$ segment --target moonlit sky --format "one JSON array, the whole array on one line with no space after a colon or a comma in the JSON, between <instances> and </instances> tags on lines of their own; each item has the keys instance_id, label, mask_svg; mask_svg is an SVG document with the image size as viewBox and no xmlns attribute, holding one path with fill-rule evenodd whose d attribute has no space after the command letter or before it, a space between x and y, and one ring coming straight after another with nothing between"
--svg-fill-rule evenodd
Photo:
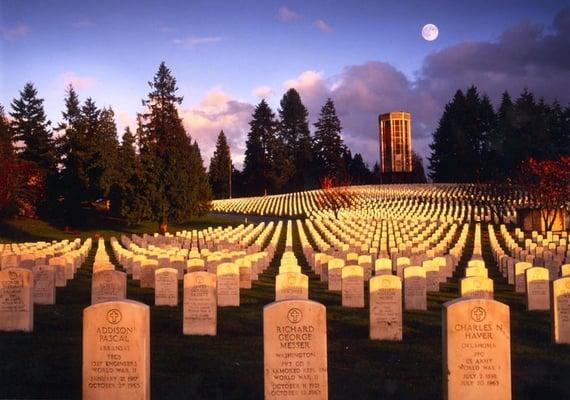
<instances>
[{"instance_id":1,"label":"moonlit sky","mask_svg":"<svg viewBox=\"0 0 570 400\"><path fill-rule=\"evenodd\" d=\"M190 135L198 141L207 164L213 150L218 132L223 129L229 137L235 164L241 167L249 121L254 105L265 97L275 111L285 90L295 86L309 110L311 122L315 122L320 108L329 96L333 98L344 127L344 140L354 152L361 152L370 166L378 160L377 117L382 111L405 110L412 112L413 147L424 157L429 154L428 145L444 106L456 90L475 84L496 103L505 89L516 98L525 86L550 102L556 98L566 105L570 100L570 9L567 1L510 0L492 1L285 1L60 1L0 0L0 102L9 111L9 105L28 80L36 85L53 126L60 122L65 88L71 82L83 100L91 95L99 107L111 105L115 111L120 136L125 126L135 127L135 117L160 62L164 60L178 80L179 93L185 97L179 112ZM430 43L421 38L421 28L427 23L434 23L440 30L438 39Z\"/></svg>"}]
</instances>

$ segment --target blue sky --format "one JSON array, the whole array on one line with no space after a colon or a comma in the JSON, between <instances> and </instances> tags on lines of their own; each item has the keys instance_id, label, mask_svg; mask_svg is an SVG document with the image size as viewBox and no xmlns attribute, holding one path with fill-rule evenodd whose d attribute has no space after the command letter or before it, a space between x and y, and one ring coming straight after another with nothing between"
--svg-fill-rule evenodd
<instances>
[{"instance_id":1,"label":"blue sky","mask_svg":"<svg viewBox=\"0 0 570 400\"><path fill-rule=\"evenodd\" d=\"M568 32L560 28L556 31L554 20L568 2L561 1L327 1L58 1L0 0L0 101L6 108L28 80L34 82L45 102L46 111L54 124L61 120L65 84L74 83L82 99L91 95L99 106L113 105L120 129L132 123L159 63L164 60L177 78L180 92L185 98L181 111L190 134L198 140L207 160L220 128L229 134L238 165L252 108L264 95L275 109L285 89L292 86L298 87L314 121L326 97L338 97L338 106L345 129L345 139L372 164L378 156L370 148L377 130L375 115L391 108L419 110L414 131L420 153L426 155L429 134L452 88L422 100L426 111L412 99L427 95L413 91L423 84L433 88L429 59L439 57L446 61L465 56L464 45L469 44L499 44L505 31L518 26L527 33L540 26L542 30L532 37L538 42L551 34L566 40ZM497 66L484 74L457 72L463 78L453 83L493 88ZM420 30L425 23L435 23L440 29L440 37L432 43L422 40ZM396 101L386 85L400 80L410 94ZM514 82L505 79L504 89L518 90L525 84L533 89L531 76ZM557 93L548 93L549 84L541 95L559 97ZM557 67L565 75L567 66L564 62ZM366 89L378 85L371 96ZM346 101L359 94L360 101Z\"/></svg>"}]
</instances>

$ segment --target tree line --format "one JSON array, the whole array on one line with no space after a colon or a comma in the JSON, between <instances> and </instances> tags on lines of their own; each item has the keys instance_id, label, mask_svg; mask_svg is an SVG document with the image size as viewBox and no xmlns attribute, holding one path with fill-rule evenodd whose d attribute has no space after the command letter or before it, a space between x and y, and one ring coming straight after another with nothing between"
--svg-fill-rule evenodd
<instances>
[{"instance_id":1,"label":"tree line","mask_svg":"<svg viewBox=\"0 0 570 400\"><path fill-rule=\"evenodd\" d=\"M329 98L321 108L318 119L314 126L314 134L310 133L308 111L296 90L292 87L283 95L276 115L265 100L261 100L256 106L249 124L250 128L247 138L243 171L236 170L231 164L227 139L223 131L219 134L214 155L211 161L209 172L210 180L216 198L229 198L229 184L233 182L233 196L254 196L283 193L323 188L325 180L329 186L381 183L381 175L378 163L371 170L359 152L353 155L342 139L342 124L337 114L333 100ZM410 175L409 180L415 182L426 182L421 157L414 153L414 173Z\"/></svg>"},{"instance_id":2,"label":"tree line","mask_svg":"<svg viewBox=\"0 0 570 400\"><path fill-rule=\"evenodd\" d=\"M233 196L263 195L322 188L325 181L328 186L380 183L382 176L377 162L371 170L359 153L353 154L343 141L341 124L333 100L329 98L322 107L312 135L310 128L308 111L296 89L290 89L283 95L276 114L264 99L257 105L250 120L243 167L241 171L233 167L228 141L223 131L219 133L215 151L207 173L204 167L199 146L186 131L177 110L184 99L177 95L176 80L166 65L162 62L149 85L150 91L142 101L145 111L137 115L137 124L134 132L127 126L119 142L114 112L111 107L100 108L90 96L82 102L72 85L67 88L61 120L57 125L48 120L40 97L33 83L28 82L12 102L8 113L0 106L0 217L36 213L45 218L60 220L75 227L92 215L95 219L103 209L108 216L124 219L132 224L151 219L163 227L166 223L184 221L207 210L211 199ZM414 159L416 181L425 182L421 158L415 154Z\"/></svg>"},{"instance_id":3,"label":"tree line","mask_svg":"<svg viewBox=\"0 0 570 400\"><path fill-rule=\"evenodd\" d=\"M186 220L208 208L212 194L198 145L185 130L176 108L184 99L176 94L176 80L163 62L152 80L147 98L142 100L146 112L137 115L137 127L134 133L127 127L119 144L114 112L111 107L99 108L91 97L81 103L73 86L67 87L62 122L55 126L46 117L41 99L32 83L27 83L19 95L11 104L10 118L0 109L0 216L5 217L35 209L40 216L62 220L77 227L92 210L106 209L111 216L119 217L134 223L144 220L155 221L164 227L166 223Z\"/></svg>"},{"instance_id":4,"label":"tree line","mask_svg":"<svg viewBox=\"0 0 570 400\"><path fill-rule=\"evenodd\" d=\"M548 104L542 98L537 101L533 93L526 88L514 102L508 92L503 93L500 105L496 111L487 95L481 95L474 85L463 91L458 89L451 101L446 105L433 136L429 161L429 177L436 182L462 182L467 183L490 182L515 182L525 173L525 165L528 160L557 160L570 154L570 106L563 108L558 101Z\"/></svg>"}]
</instances>

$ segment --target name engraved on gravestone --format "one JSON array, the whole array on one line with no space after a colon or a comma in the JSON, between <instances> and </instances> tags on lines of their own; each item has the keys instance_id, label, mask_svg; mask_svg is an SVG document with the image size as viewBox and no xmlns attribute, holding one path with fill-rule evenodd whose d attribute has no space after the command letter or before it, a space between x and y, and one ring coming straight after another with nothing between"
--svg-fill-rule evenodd
<instances>
[{"instance_id":1,"label":"name engraved on gravestone","mask_svg":"<svg viewBox=\"0 0 570 400\"><path fill-rule=\"evenodd\" d=\"M473 298L454 300L443 304L443 322L442 326L443 346L443 383L444 399L451 400L464 400L487 399L507 400L511 399L511 368L510 345L510 314L508 306L494 300Z\"/></svg>"},{"instance_id":2,"label":"name engraved on gravestone","mask_svg":"<svg viewBox=\"0 0 570 400\"><path fill-rule=\"evenodd\" d=\"M483 276L472 276L461 279L460 284L460 296L465 297L473 297L489 299L493 299L494 293L494 282L490 279Z\"/></svg>"},{"instance_id":3,"label":"name engraved on gravestone","mask_svg":"<svg viewBox=\"0 0 570 400\"><path fill-rule=\"evenodd\" d=\"M188 335L210 335L215 336L217 332L217 307L216 284L216 275L205 271L199 271L186 274L184 277L184 296L183 319L183 334Z\"/></svg>"},{"instance_id":4,"label":"name engraved on gravestone","mask_svg":"<svg viewBox=\"0 0 570 400\"><path fill-rule=\"evenodd\" d=\"M525 270L526 279L526 290L527 310L531 311L534 310L550 310L550 288L549 271L547 268L537 267L532 267Z\"/></svg>"},{"instance_id":5,"label":"name engraved on gravestone","mask_svg":"<svg viewBox=\"0 0 570 400\"><path fill-rule=\"evenodd\" d=\"M295 272L288 272L284 273L281 273L276 276L275 285L275 301L286 300L291 300L295 299L304 300L308 300L308 276L306 275Z\"/></svg>"},{"instance_id":6,"label":"name engraved on gravestone","mask_svg":"<svg viewBox=\"0 0 570 400\"><path fill-rule=\"evenodd\" d=\"M427 310L427 301L426 284L425 271L422 267L416 266L410 266L403 269L404 283L404 306L406 310Z\"/></svg>"},{"instance_id":7,"label":"name engraved on gravestone","mask_svg":"<svg viewBox=\"0 0 570 400\"><path fill-rule=\"evenodd\" d=\"M389 340L402 341L402 283L399 277L392 275L375 276L370 281L370 308L369 312L370 322L370 339L377 340Z\"/></svg>"},{"instance_id":8,"label":"name engraved on gravestone","mask_svg":"<svg viewBox=\"0 0 570 400\"><path fill-rule=\"evenodd\" d=\"M363 308L364 306L364 283L363 278L364 274L362 266L346 266L342 268L341 274L342 284L341 300L344 307Z\"/></svg>"},{"instance_id":9,"label":"name engraved on gravestone","mask_svg":"<svg viewBox=\"0 0 570 400\"><path fill-rule=\"evenodd\" d=\"M118 301L126 298L126 285L127 277L125 272L113 270L101 270L92 274L91 304L94 304L111 301Z\"/></svg>"},{"instance_id":10,"label":"name engraved on gravestone","mask_svg":"<svg viewBox=\"0 0 570 400\"><path fill-rule=\"evenodd\" d=\"M268 304L263 311L264 353L264 391L266 400L284 399L299 400L323 400L328 398L327 345L326 320L326 308L321 304L307 300L288 300Z\"/></svg>"},{"instance_id":11,"label":"name engraved on gravestone","mask_svg":"<svg viewBox=\"0 0 570 400\"><path fill-rule=\"evenodd\" d=\"M89 400L132 399L142 400L150 398L150 340L149 307L143 303L127 300L95 304L83 310L83 399Z\"/></svg>"},{"instance_id":12,"label":"name engraved on gravestone","mask_svg":"<svg viewBox=\"0 0 570 400\"><path fill-rule=\"evenodd\" d=\"M239 267L233 263L222 263L218 265L217 272L217 303L219 307L232 306L240 306L239 276Z\"/></svg>"},{"instance_id":13,"label":"name engraved on gravestone","mask_svg":"<svg viewBox=\"0 0 570 400\"><path fill-rule=\"evenodd\" d=\"M178 302L178 272L175 268L166 267L155 270L155 306L177 306Z\"/></svg>"},{"instance_id":14,"label":"name engraved on gravestone","mask_svg":"<svg viewBox=\"0 0 570 400\"><path fill-rule=\"evenodd\" d=\"M29 269L11 267L0 271L0 331L25 331L29 332L33 331L33 291L32 287L33 283L32 273Z\"/></svg>"},{"instance_id":15,"label":"name engraved on gravestone","mask_svg":"<svg viewBox=\"0 0 570 400\"><path fill-rule=\"evenodd\" d=\"M33 287L33 299L35 304L40 304L51 305L55 304L56 292L54 270L53 266L47 265L35 265L33 269L34 289Z\"/></svg>"}]
</instances>

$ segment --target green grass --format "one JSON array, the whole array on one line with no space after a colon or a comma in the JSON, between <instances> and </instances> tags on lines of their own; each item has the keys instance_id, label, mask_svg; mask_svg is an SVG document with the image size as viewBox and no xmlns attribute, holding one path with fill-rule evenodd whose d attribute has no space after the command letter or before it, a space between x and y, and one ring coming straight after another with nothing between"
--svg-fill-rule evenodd
<instances>
[{"instance_id":1,"label":"green grass","mask_svg":"<svg viewBox=\"0 0 570 400\"><path fill-rule=\"evenodd\" d=\"M64 227L55 225L41 220L24 218L0 222L0 243L5 243L31 241L46 241L71 239L79 237L83 240L87 238L99 235L107 240L112 236L118 237L124 234L139 234L146 233L151 234L157 231L158 226L156 222L146 222L132 226L128 226L116 222L102 221L97 227L91 226L80 228L72 228L71 231L65 231ZM207 216L196 218L186 223L174 224L169 225L169 232L193 229L202 229L212 226L240 225L244 221L233 218L227 218L207 215Z\"/></svg>"},{"instance_id":2,"label":"green grass","mask_svg":"<svg viewBox=\"0 0 570 400\"><path fill-rule=\"evenodd\" d=\"M153 289L141 289L134 281L128 280L127 297L151 305L151 390L153 399L262 399L263 393L262 308L274 299L274 279L278 265L273 263L253 286L251 290L241 290L241 307L220 308L218 312L218 335L214 337L183 336L182 331L182 307L154 307ZM328 292L310 271L298 247L296 251L306 273L310 276L310 298L327 306L329 399L442 399L441 356L441 303L457 297L457 277L461 276L472 251L473 239L472 235L454 278L441 285L440 293L428 293L428 310L424 312L404 312L404 341L395 343L368 340L368 310L341 308L340 294ZM57 289L57 306L35 306L35 328L33 333L0 333L0 398L81 398L81 345L82 311L90 303L90 280L94 252L67 287ZM570 399L568 376L570 369L570 346L553 345L551 341L549 312L525 312L523 295L514 293L513 289L495 275L495 298L509 305L511 310L512 366L513 399ZM485 262L495 268L489 250L486 229L482 227ZM179 304L182 300L181 284L179 290ZM278 253L283 249L284 235Z\"/></svg>"}]
</instances>

